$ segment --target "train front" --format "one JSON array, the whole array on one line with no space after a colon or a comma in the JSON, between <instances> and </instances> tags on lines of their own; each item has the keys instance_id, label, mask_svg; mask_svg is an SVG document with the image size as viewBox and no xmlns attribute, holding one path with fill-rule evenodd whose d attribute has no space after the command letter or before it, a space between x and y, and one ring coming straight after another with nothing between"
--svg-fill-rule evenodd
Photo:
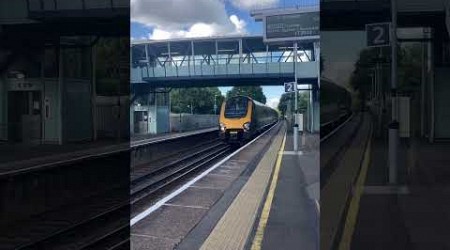
<instances>
[{"instance_id":1,"label":"train front","mask_svg":"<svg viewBox=\"0 0 450 250\"><path fill-rule=\"evenodd\" d=\"M228 98L222 105L221 109L219 122L220 128L220 138L228 142L240 142L248 139L252 136L251 132L252 102L248 97L242 96L235 96L237 97Z\"/></svg>"}]
</instances>

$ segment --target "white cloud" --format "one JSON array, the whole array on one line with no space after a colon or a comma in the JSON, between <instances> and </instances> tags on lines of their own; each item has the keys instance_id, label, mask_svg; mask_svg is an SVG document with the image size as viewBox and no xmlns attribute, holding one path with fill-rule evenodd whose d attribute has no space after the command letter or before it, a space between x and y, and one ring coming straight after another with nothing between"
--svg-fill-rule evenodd
<instances>
[{"instance_id":1,"label":"white cloud","mask_svg":"<svg viewBox=\"0 0 450 250\"><path fill-rule=\"evenodd\" d=\"M232 4L241 9L249 10L260 9L275 7L279 2L279 0L231 0Z\"/></svg>"},{"instance_id":2,"label":"white cloud","mask_svg":"<svg viewBox=\"0 0 450 250\"><path fill-rule=\"evenodd\" d=\"M214 24L196 23L190 27L187 31L185 30L170 30L170 31L162 29L156 28L154 29L152 34L149 34L149 38L155 40L186 37L198 37L213 36L218 35L222 27Z\"/></svg>"},{"instance_id":3,"label":"white cloud","mask_svg":"<svg viewBox=\"0 0 450 250\"><path fill-rule=\"evenodd\" d=\"M271 107L276 109L278 106L278 102L279 104L280 97L273 97L275 98L271 98L267 101L267 105Z\"/></svg>"},{"instance_id":4,"label":"white cloud","mask_svg":"<svg viewBox=\"0 0 450 250\"><path fill-rule=\"evenodd\" d=\"M159 40L164 39L168 39L173 37L173 34L167 31L156 28L155 28L152 34L149 35L149 38L152 39Z\"/></svg>"},{"instance_id":5,"label":"white cloud","mask_svg":"<svg viewBox=\"0 0 450 250\"><path fill-rule=\"evenodd\" d=\"M244 20L240 20L236 15L231 15L229 18L231 22L232 22L235 27L237 33L241 34L246 33L246 28L245 30L246 22Z\"/></svg>"},{"instance_id":6,"label":"white cloud","mask_svg":"<svg viewBox=\"0 0 450 250\"><path fill-rule=\"evenodd\" d=\"M143 24L153 28L153 33L148 35L150 39L166 39L184 37L193 37L212 36L236 34L242 34L246 33L245 27L246 25L245 21L239 19L236 15L228 16L225 9L224 0L154 0L150 1L146 0L131 0L131 21Z\"/></svg>"},{"instance_id":7,"label":"white cloud","mask_svg":"<svg viewBox=\"0 0 450 250\"><path fill-rule=\"evenodd\" d=\"M228 22L228 17L226 13L225 7L223 2L216 0L131 0L131 21L141 23L150 26L163 27L168 30L181 30L189 27L196 23L201 22L211 24L211 23L224 24Z\"/></svg>"}]
</instances>

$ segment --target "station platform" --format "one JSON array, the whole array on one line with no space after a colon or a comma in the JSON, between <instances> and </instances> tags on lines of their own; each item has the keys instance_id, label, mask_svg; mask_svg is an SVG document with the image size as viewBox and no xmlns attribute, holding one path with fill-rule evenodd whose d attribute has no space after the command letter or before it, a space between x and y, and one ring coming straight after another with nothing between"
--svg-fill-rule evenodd
<instances>
[{"instance_id":1,"label":"station platform","mask_svg":"<svg viewBox=\"0 0 450 250\"><path fill-rule=\"evenodd\" d=\"M180 133L171 133L155 135L149 135L131 138L131 142L127 140L103 139L92 142L92 141L72 143L67 143L62 145L54 144L32 144L10 143L4 143L0 144L0 175L32 166L68 160L81 157L123 150L129 150L131 145L131 147L143 145L190 136L216 131L217 127Z\"/></svg>"},{"instance_id":2,"label":"station platform","mask_svg":"<svg viewBox=\"0 0 450 250\"><path fill-rule=\"evenodd\" d=\"M181 191L177 190L175 196L159 202L160 206L143 209L132 214L131 245L133 249L245 249L258 245L260 249L296 249L300 244L308 249L318 249L318 236L319 208L318 203L320 187L319 180L319 136L306 134L300 140L303 144L298 153L292 152L292 133L286 133L286 124L281 123L252 143L205 173L200 179L190 183Z\"/></svg>"},{"instance_id":3,"label":"station platform","mask_svg":"<svg viewBox=\"0 0 450 250\"><path fill-rule=\"evenodd\" d=\"M450 175L450 142L429 143L428 141L414 138L402 139L400 143L399 156L398 184L394 186L388 183L387 142L387 135L380 138L372 136L370 147L369 146L364 160L368 163L366 172L363 165L360 175L365 181L360 185L354 186L354 195L360 193L359 201L353 210L350 208L349 215L355 218L354 223L347 223L345 233L352 235L341 242L341 246L350 246L350 249L450 249L450 239L448 235L448 226L450 222L450 187L449 183Z\"/></svg>"},{"instance_id":4,"label":"station platform","mask_svg":"<svg viewBox=\"0 0 450 250\"><path fill-rule=\"evenodd\" d=\"M13 171L32 166L67 160L84 156L89 155L102 153L115 150L124 150L130 145L125 142L119 142L112 140L100 140L95 142L91 142L69 143L61 145L53 144L39 144L35 145L17 144L4 143L0 145L0 174L4 174Z\"/></svg>"},{"instance_id":5,"label":"station platform","mask_svg":"<svg viewBox=\"0 0 450 250\"><path fill-rule=\"evenodd\" d=\"M319 135L311 134L305 134L298 137L301 144L297 153L293 151L293 136L291 131L287 133L285 146L280 159L280 166L279 171L277 180L273 177L277 184L272 197L270 188L264 204L269 204L268 201L273 198L269 209L264 208L260 217L259 227L253 242L255 246L261 245L261 249L319 249L320 193L320 176L319 163L320 159L319 148ZM268 216L267 222L263 221ZM263 223L267 223L265 227Z\"/></svg>"},{"instance_id":6,"label":"station platform","mask_svg":"<svg viewBox=\"0 0 450 250\"><path fill-rule=\"evenodd\" d=\"M219 222L203 244L201 249L246 249L250 247L254 249L296 249L300 247L307 249L319 249L319 195L320 190L319 177L319 136L308 134L299 137L302 144L298 152L293 152L293 139L292 131L288 131L281 142L281 137L275 139L246 185L236 197ZM270 176L270 180L263 179L262 171L265 167L266 178ZM252 183L261 182L259 188Z\"/></svg>"},{"instance_id":7,"label":"station platform","mask_svg":"<svg viewBox=\"0 0 450 250\"><path fill-rule=\"evenodd\" d=\"M191 136L199 134L207 133L217 131L218 133L219 128L217 127L212 127L210 128L206 128L197 130L181 132L174 132L154 135L154 134L137 135L133 135L130 140L131 142L131 146L132 146L149 143L153 143L161 141L175 139L183 137Z\"/></svg>"}]
</instances>

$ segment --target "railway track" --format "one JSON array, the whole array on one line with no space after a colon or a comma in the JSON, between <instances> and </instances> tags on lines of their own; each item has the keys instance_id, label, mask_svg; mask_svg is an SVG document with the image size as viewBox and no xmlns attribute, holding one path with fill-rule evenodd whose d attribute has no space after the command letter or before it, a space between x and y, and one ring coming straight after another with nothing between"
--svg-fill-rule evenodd
<instances>
[{"instance_id":1,"label":"railway track","mask_svg":"<svg viewBox=\"0 0 450 250\"><path fill-rule=\"evenodd\" d=\"M0 236L0 248L13 249L130 249L130 224L129 217L134 207L154 202L163 194L184 183L201 171L216 163L234 151L237 147L228 145L217 139L204 139L203 142L196 142L194 146L176 152L166 159L136 166L131 169L130 182L125 191L123 184L113 186L108 190L102 193L97 193L76 203L67 204L52 211L46 213L16 226L20 230L14 230L5 235Z\"/></svg>"},{"instance_id":2,"label":"railway track","mask_svg":"<svg viewBox=\"0 0 450 250\"><path fill-rule=\"evenodd\" d=\"M351 144L358 132L362 122L362 118L361 114L353 114L339 117L340 122L335 121L334 124L333 129L328 130L328 133L321 137L321 149L320 186L323 187L328 183L328 181L336 169L338 165L337 163L339 162L344 154Z\"/></svg>"},{"instance_id":3,"label":"railway track","mask_svg":"<svg viewBox=\"0 0 450 250\"><path fill-rule=\"evenodd\" d=\"M320 132L321 142L324 142L336 133L350 120L354 117L354 113L350 112L347 112L342 114L337 118L331 121L330 121L320 124Z\"/></svg>"},{"instance_id":4,"label":"railway track","mask_svg":"<svg viewBox=\"0 0 450 250\"><path fill-rule=\"evenodd\" d=\"M20 230L20 236L10 235L5 235L9 239L9 243L2 238L2 248L9 249L121 249L123 245L129 242L129 226L128 221L129 211L129 206L124 200L123 187L118 190L112 190L107 194L98 195L85 200L80 204L70 204L73 206L65 206L57 210L38 216L27 223L27 226ZM20 243L21 237L30 237L31 241L24 243ZM67 219L63 219L61 215L67 215ZM93 246L103 246L100 248L93 248ZM18 228L24 224L17 224ZM82 204L84 208L78 209ZM13 232L17 235L17 230Z\"/></svg>"},{"instance_id":5,"label":"railway track","mask_svg":"<svg viewBox=\"0 0 450 250\"><path fill-rule=\"evenodd\" d=\"M228 154L232 152L233 148L219 140L213 140L199 147L184 152L183 156L177 157L161 166L157 167L149 167L147 172L139 175L134 174L134 177L131 181L131 204L133 205L144 199L162 191L169 187L190 176L196 172L210 165L224 157Z\"/></svg>"},{"instance_id":6,"label":"railway track","mask_svg":"<svg viewBox=\"0 0 450 250\"><path fill-rule=\"evenodd\" d=\"M129 218L132 205L139 201L167 188L174 184L179 183L205 167L209 166L224 157L232 151L231 147L218 140L205 140L190 148L176 152L172 160L159 160L154 164L150 163L142 166L132 168L130 184L131 188L131 201L130 197L130 186L125 187L119 185L113 186L106 192L96 194L77 203L72 203L30 219L17 225L17 230L12 230L9 234L0 236L0 248L11 249L129 249L130 236ZM85 212L79 211L80 206Z\"/></svg>"}]
</instances>

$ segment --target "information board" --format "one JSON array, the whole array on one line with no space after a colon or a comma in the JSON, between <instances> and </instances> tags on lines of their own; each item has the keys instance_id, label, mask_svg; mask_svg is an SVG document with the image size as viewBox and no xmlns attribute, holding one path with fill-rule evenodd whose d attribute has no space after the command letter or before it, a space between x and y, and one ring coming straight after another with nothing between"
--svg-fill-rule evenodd
<instances>
[{"instance_id":1,"label":"information board","mask_svg":"<svg viewBox=\"0 0 450 250\"><path fill-rule=\"evenodd\" d=\"M374 23L372 24L367 24L366 26L366 30L367 46L370 47L375 47L390 46L390 23Z\"/></svg>"},{"instance_id":2,"label":"information board","mask_svg":"<svg viewBox=\"0 0 450 250\"><path fill-rule=\"evenodd\" d=\"M301 40L318 39L320 32L320 15L318 11L312 12L305 12L285 14L273 15L265 16L264 21L264 41L267 42L286 41Z\"/></svg>"},{"instance_id":3,"label":"information board","mask_svg":"<svg viewBox=\"0 0 450 250\"><path fill-rule=\"evenodd\" d=\"M284 84L285 91L286 93L290 92L294 92L296 88L295 83L296 82L287 82L285 83Z\"/></svg>"}]
</instances>

